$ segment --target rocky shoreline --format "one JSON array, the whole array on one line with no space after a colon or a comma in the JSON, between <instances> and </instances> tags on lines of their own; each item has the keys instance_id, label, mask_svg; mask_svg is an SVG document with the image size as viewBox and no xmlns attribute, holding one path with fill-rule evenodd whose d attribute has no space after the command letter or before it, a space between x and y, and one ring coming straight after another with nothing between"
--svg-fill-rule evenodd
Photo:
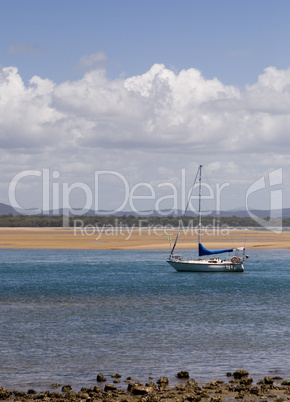
<instances>
[{"instance_id":1,"label":"rocky shoreline","mask_svg":"<svg viewBox=\"0 0 290 402\"><path fill-rule=\"evenodd\" d=\"M266 376L255 384L254 383L247 370L238 370L233 373L227 373L227 381L214 381L201 385L191 378L187 371L180 371L176 376L179 380L179 384L171 387L167 377L160 378L156 383L150 380L145 384L135 381L129 377L125 380L126 385L126 389L121 389L120 386L123 382L120 374L113 374L109 380L101 373L98 374L96 379L97 385L90 388L83 388L79 391L75 392L70 385L52 384L51 390L37 393L34 389L30 389L26 392L13 390L9 390L4 387L0 387L0 401L17 401L21 402L36 401L61 401L65 402L70 401L84 401L89 402L100 401L104 402L109 401L131 402L138 401L150 402L189 401L212 401L210 402L239 400L246 401L273 401L278 402L286 400L290 400L290 381L277 376L274 377Z\"/></svg>"}]
</instances>

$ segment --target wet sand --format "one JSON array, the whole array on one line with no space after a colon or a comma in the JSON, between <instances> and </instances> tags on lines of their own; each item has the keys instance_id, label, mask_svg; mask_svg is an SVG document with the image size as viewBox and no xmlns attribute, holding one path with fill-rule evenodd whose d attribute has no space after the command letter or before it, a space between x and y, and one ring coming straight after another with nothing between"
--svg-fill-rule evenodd
<instances>
[{"instance_id":1,"label":"wet sand","mask_svg":"<svg viewBox=\"0 0 290 402\"><path fill-rule=\"evenodd\" d=\"M105 250L132 250L136 249L153 250L170 250L170 244L172 245L178 230L158 227L142 228L98 228L94 227L74 228L62 228L0 228L0 248L21 249L72 249ZM285 231L281 233L276 233L269 230L231 229L233 230L221 229L217 230L208 230L203 232L202 241L205 247L214 249L225 248L245 247L248 249L275 249L279 248L290 249L290 231ZM188 230L184 229L180 234L178 244L178 249L196 248L197 240L197 234L194 229Z\"/></svg>"}]
</instances>

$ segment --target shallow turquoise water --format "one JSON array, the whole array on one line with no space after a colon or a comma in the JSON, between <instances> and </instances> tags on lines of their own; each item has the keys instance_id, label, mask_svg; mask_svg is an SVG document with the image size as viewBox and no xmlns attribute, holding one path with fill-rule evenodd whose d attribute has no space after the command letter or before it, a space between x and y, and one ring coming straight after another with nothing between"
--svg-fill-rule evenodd
<instances>
[{"instance_id":1,"label":"shallow turquoise water","mask_svg":"<svg viewBox=\"0 0 290 402\"><path fill-rule=\"evenodd\" d=\"M250 258L246 263L244 273L176 273L165 261L168 253L163 251L104 251L50 250L1 250L2 257L0 265L1 288L0 295L0 385L16 388L44 388L55 382L72 385L76 388L94 385L97 373L101 372L108 376L117 372L121 374L124 381L127 375L144 382L151 376L155 379L165 375L172 379L179 370L188 370L192 378L199 380L224 379L226 372L241 368L248 369L253 378L275 373L290 378L290 360L288 351L290 342L290 323L289 316L290 294L290 250L250 251Z\"/></svg>"}]
</instances>

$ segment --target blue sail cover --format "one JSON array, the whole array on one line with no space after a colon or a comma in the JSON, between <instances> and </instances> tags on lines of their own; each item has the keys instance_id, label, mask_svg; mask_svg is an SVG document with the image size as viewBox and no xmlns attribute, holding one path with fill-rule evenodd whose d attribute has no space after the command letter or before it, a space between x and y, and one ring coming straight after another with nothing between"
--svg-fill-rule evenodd
<instances>
[{"instance_id":1,"label":"blue sail cover","mask_svg":"<svg viewBox=\"0 0 290 402\"><path fill-rule=\"evenodd\" d=\"M199 256L210 255L215 254L219 254L227 252L231 252L234 250L232 249L217 250L213 251L207 250L200 242L199 245Z\"/></svg>"}]
</instances>

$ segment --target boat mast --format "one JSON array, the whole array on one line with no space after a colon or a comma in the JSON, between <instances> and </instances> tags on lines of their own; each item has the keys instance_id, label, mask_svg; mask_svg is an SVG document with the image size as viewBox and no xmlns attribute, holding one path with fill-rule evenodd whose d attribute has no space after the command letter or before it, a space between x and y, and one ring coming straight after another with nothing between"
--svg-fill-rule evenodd
<instances>
[{"instance_id":1,"label":"boat mast","mask_svg":"<svg viewBox=\"0 0 290 402\"><path fill-rule=\"evenodd\" d=\"M199 168L199 222L198 227L199 225L198 236L198 242L201 243L201 173L202 165L200 165Z\"/></svg>"}]
</instances>

